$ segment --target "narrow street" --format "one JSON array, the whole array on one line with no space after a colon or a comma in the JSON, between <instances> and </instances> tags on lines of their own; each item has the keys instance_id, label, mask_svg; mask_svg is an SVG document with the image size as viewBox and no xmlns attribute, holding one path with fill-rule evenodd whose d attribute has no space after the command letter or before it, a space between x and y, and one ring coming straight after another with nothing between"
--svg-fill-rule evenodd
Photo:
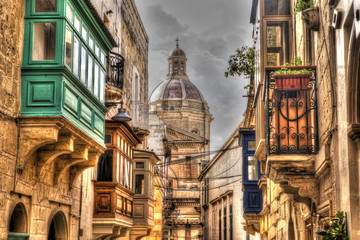
<instances>
[{"instance_id":1,"label":"narrow street","mask_svg":"<svg viewBox=\"0 0 360 240\"><path fill-rule=\"evenodd\" d=\"M199 0L193 1L159 0L13 0L0 3L0 240L322 240L360 240L360 16L360 0Z\"/></svg>"}]
</instances>

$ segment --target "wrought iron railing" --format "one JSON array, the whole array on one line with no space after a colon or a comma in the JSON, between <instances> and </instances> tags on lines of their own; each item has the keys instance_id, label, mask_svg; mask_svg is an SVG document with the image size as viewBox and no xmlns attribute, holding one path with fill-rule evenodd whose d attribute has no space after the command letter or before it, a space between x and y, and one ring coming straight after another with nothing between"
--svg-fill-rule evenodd
<instances>
[{"instance_id":1,"label":"wrought iron railing","mask_svg":"<svg viewBox=\"0 0 360 240\"><path fill-rule=\"evenodd\" d=\"M113 52L109 52L107 56L107 66L106 83L111 86L121 89L123 88L124 76L124 59L120 54Z\"/></svg>"},{"instance_id":2,"label":"wrought iron railing","mask_svg":"<svg viewBox=\"0 0 360 240\"><path fill-rule=\"evenodd\" d=\"M267 67L265 73L266 77L265 86L265 110L266 138L266 146L267 154L273 154L277 155L284 154L314 154L318 152L319 139L318 138L317 88L316 77L316 67L310 66L305 69L313 69L312 74L304 75L275 75L274 72L282 67ZM287 68L300 70L306 67L289 67Z\"/></svg>"}]
</instances>

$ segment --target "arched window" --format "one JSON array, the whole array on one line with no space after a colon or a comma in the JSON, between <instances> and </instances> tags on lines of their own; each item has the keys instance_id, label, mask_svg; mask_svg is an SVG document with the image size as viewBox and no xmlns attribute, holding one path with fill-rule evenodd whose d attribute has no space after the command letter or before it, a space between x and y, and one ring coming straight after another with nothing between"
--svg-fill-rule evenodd
<instances>
[{"instance_id":1,"label":"arched window","mask_svg":"<svg viewBox=\"0 0 360 240\"><path fill-rule=\"evenodd\" d=\"M68 238L67 227L65 215L60 211L54 215L54 216L51 221L48 236L48 240L67 240Z\"/></svg>"}]
</instances>

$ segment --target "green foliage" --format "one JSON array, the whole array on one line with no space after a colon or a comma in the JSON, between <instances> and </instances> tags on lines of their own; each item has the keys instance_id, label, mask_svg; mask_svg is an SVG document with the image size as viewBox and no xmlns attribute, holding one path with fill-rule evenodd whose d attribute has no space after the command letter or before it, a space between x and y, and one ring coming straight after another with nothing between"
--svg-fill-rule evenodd
<instances>
[{"instance_id":1,"label":"green foliage","mask_svg":"<svg viewBox=\"0 0 360 240\"><path fill-rule=\"evenodd\" d=\"M254 64L255 66L255 52L254 47L251 47L243 46L239 49L237 49L235 54L230 56L228 63L229 64L226 72L225 73L225 77L238 75L239 76L243 76L246 78L250 79L250 84L249 84L244 88L249 88L251 90L253 86L252 84L254 79L255 69Z\"/></svg>"},{"instance_id":2,"label":"green foliage","mask_svg":"<svg viewBox=\"0 0 360 240\"><path fill-rule=\"evenodd\" d=\"M316 233L318 235L323 236L322 240L348 240L349 238L347 234L347 229L346 231L347 226L346 222L344 219L344 212L340 211L337 211L336 218L331 220L331 222L330 227L326 228L321 231Z\"/></svg>"},{"instance_id":3,"label":"green foliage","mask_svg":"<svg viewBox=\"0 0 360 240\"><path fill-rule=\"evenodd\" d=\"M296 14L303 11L304 10L312 7L313 8L315 7L314 0L311 0L307 2L303 0L298 0L296 7L294 11L294 14Z\"/></svg>"},{"instance_id":4,"label":"green foliage","mask_svg":"<svg viewBox=\"0 0 360 240\"><path fill-rule=\"evenodd\" d=\"M311 69L299 69L295 70L289 69L285 67L283 67L279 70L275 71L274 75L282 75L299 74L310 74L314 71ZM300 66L302 65L302 61L300 57L295 57L295 62L290 63L286 63L285 66Z\"/></svg>"}]
</instances>

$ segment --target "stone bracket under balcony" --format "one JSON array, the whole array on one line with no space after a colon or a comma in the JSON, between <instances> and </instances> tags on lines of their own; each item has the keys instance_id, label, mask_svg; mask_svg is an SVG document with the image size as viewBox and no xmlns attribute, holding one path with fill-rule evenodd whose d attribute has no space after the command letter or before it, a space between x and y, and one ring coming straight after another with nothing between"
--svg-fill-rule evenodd
<instances>
[{"instance_id":1,"label":"stone bracket under balcony","mask_svg":"<svg viewBox=\"0 0 360 240\"><path fill-rule=\"evenodd\" d=\"M276 183L280 183L286 193L294 195L294 199L307 204L311 204L310 199L314 201L317 205L319 203L318 180L315 176L315 156L307 155L271 155L267 157L267 166L266 173L269 178Z\"/></svg>"},{"instance_id":2,"label":"stone bracket under balcony","mask_svg":"<svg viewBox=\"0 0 360 240\"><path fill-rule=\"evenodd\" d=\"M244 230L244 231L248 231L250 235L255 235L256 232L260 232L260 220L261 216L260 214L250 213L245 213L244 212L243 217L245 221L245 222L242 223Z\"/></svg>"},{"instance_id":3,"label":"stone bracket under balcony","mask_svg":"<svg viewBox=\"0 0 360 240\"><path fill-rule=\"evenodd\" d=\"M36 166L36 176L42 181L48 181L48 175L52 173L53 183L55 186L64 175L65 172L70 171L70 187L78 175L86 168L95 166L100 155L105 150L104 146L82 131L64 117L60 116L52 117L47 116L45 117L20 117L19 121L20 125L20 136L19 159L17 167L18 174L21 174L31 159L35 159L34 165ZM30 158L35 154L36 158Z\"/></svg>"}]
</instances>

